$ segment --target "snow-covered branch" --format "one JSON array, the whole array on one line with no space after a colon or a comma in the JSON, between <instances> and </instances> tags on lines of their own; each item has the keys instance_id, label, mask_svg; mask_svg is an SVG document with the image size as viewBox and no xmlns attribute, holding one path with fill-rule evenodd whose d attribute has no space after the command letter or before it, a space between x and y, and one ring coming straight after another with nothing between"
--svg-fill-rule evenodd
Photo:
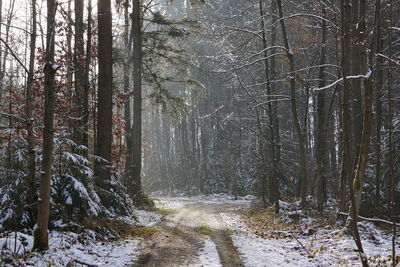
<instances>
[{"instance_id":1,"label":"snow-covered branch","mask_svg":"<svg viewBox=\"0 0 400 267\"><path fill-rule=\"evenodd\" d=\"M313 88L313 92L316 93L329 89L335 86L340 83L345 79L343 78L341 78L326 86L318 88ZM367 70L369 71L364 75L347 76L346 79L369 79L371 76L372 72L371 70Z\"/></svg>"}]
</instances>

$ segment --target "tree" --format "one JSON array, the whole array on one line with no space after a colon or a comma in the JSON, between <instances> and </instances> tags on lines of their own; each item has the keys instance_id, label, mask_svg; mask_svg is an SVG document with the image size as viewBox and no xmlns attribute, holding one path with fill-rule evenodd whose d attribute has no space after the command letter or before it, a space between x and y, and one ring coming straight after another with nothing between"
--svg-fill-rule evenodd
<instances>
[{"instance_id":1,"label":"tree","mask_svg":"<svg viewBox=\"0 0 400 267\"><path fill-rule=\"evenodd\" d=\"M142 196L141 173L142 151L142 63L142 38L141 5L140 0L133 0L132 4L133 8L132 17L132 27L133 49L133 94L134 98L133 107L132 142L132 154L133 162L130 186L130 194L134 200L139 200Z\"/></svg>"},{"instance_id":2,"label":"tree","mask_svg":"<svg viewBox=\"0 0 400 267\"><path fill-rule=\"evenodd\" d=\"M283 12L282 7L281 0L276 0L278 11L283 41L289 63L290 77L289 76L290 84L291 110L293 121L294 127L296 132L299 144L298 149L299 149L300 167L300 177L301 181L300 190L300 194L302 205L306 205L306 198L308 190L308 182L306 160L305 141L305 137L299 120L297 104L296 97L296 85L295 70L294 55L289 44L288 37L286 30L285 20L283 16Z\"/></svg>"},{"instance_id":3,"label":"tree","mask_svg":"<svg viewBox=\"0 0 400 267\"><path fill-rule=\"evenodd\" d=\"M28 202L31 206L34 202L36 181L35 177L36 173L36 159L34 139L33 125L34 121L33 114L33 103L32 94L33 82L35 67L35 63L37 31L37 21L36 0L31 1L32 22L32 26L31 30L29 64L29 71L27 79L26 94L26 104L25 102L26 110L27 136L28 150L29 159L28 166L28 179L27 177L28 185Z\"/></svg>"},{"instance_id":4,"label":"tree","mask_svg":"<svg viewBox=\"0 0 400 267\"><path fill-rule=\"evenodd\" d=\"M97 178L97 185L103 187L110 176L112 137L112 125L113 103L112 97L113 95L113 70L112 47L112 25L111 0L99 0L98 3L98 91L97 114L97 121L96 125L97 129L96 144L96 154L100 159L95 160L95 174Z\"/></svg>"},{"instance_id":5,"label":"tree","mask_svg":"<svg viewBox=\"0 0 400 267\"><path fill-rule=\"evenodd\" d=\"M43 145L42 174L40 184L40 189L38 210L37 227L34 234L34 249L41 250L48 250L48 228L50 208L51 179L53 156L53 138L54 134L53 129L54 105L55 99L54 87L55 81L55 75L59 66L55 65L54 62L55 37L56 33L55 26L56 28L55 18L57 6L56 0L47 0L47 24L46 47L46 61L44 69L45 79L45 93L44 116Z\"/></svg>"},{"instance_id":6,"label":"tree","mask_svg":"<svg viewBox=\"0 0 400 267\"><path fill-rule=\"evenodd\" d=\"M84 18L83 9L83 0L75 0L74 3L75 15L75 19L74 23L75 27L74 44L74 55L73 60L75 80L74 81L75 90L74 107L74 118L76 122L74 129L74 139L77 144L87 144L86 136L85 131L85 121L84 117L88 115L84 111L84 104L87 100L85 94L85 81L84 42L84 29L83 16Z\"/></svg>"}]
</instances>

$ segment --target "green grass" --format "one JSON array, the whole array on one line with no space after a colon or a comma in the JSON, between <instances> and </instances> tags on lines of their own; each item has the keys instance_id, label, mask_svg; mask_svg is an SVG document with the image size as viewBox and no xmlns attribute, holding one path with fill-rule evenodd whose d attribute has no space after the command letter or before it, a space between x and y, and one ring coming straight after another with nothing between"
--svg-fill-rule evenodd
<instances>
[{"instance_id":1,"label":"green grass","mask_svg":"<svg viewBox=\"0 0 400 267\"><path fill-rule=\"evenodd\" d=\"M168 215L176 211L175 209L170 209L158 208L157 211L157 213L164 216L164 215Z\"/></svg>"},{"instance_id":2,"label":"green grass","mask_svg":"<svg viewBox=\"0 0 400 267\"><path fill-rule=\"evenodd\" d=\"M198 233L204 235L210 236L212 232L211 228L207 225L199 225L201 226L197 226L194 230Z\"/></svg>"}]
</instances>

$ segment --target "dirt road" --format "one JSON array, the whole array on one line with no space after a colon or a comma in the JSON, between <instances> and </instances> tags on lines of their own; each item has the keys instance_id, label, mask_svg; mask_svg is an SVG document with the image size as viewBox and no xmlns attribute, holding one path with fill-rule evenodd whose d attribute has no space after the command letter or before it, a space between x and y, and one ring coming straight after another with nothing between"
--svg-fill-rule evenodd
<instances>
[{"instance_id":1,"label":"dirt road","mask_svg":"<svg viewBox=\"0 0 400 267\"><path fill-rule=\"evenodd\" d=\"M242 207L247 204L243 202L225 201L205 201L189 199L167 198L159 200L158 206L168 208L173 208L173 212L165 217L159 227L160 231L153 235L151 239L143 241L141 255L135 266L173 267L174 266L202 266L199 262L199 255L206 239L210 237L215 246L219 257L220 265L233 267L236 266L243 266L243 264L229 234L229 229L227 229L220 214L236 208Z\"/></svg>"}]
</instances>

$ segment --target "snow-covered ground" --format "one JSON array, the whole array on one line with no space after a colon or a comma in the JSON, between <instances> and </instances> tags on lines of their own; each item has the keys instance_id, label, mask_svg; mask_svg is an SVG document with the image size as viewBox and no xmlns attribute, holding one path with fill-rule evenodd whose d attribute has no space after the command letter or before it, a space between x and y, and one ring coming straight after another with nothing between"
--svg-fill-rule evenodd
<instances>
[{"instance_id":1,"label":"snow-covered ground","mask_svg":"<svg viewBox=\"0 0 400 267\"><path fill-rule=\"evenodd\" d=\"M253 267L270 266L350 266L362 266L355 249L355 243L351 237L342 233L339 229L328 229L319 230L313 235L301 235L294 233L299 241L290 235L285 238L267 239L260 237L251 233L239 216L229 213L224 213L222 216L228 228L235 229L236 234L232 235L233 241L245 263L245 266ZM376 259L375 261L370 261L371 266L378 266L379 261L387 260L387 258L391 253L391 237L387 235L370 223L359 223L364 249L368 257Z\"/></svg>"},{"instance_id":2,"label":"snow-covered ground","mask_svg":"<svg viewBox=\"0 0 400 267\"><path fill-rule=\"evenodd\" d=\"M197 203L210 204L236 203L236 204L240 203L249 206L251 202L255 197L250 195L243 197L239 197L236 201L233 196L225 194L213 194L211 195L200 195L188 197L187 196L171 197L159 196L155 195L155 200L157 207L167 209L178 209L183 208L188 205Z\"/></svg>"},{"instance_id":3,"label":"snow-covered ground","mask_svg":"<svg viewBox=\"0 0 400 267\"><path fill-rule=\"evenodd\" d=\"M49 250L43 254L36 252L31 252L33 245L33 236L21 233L11 233L0 237L0 266L33 266L37 267L54 266L66 266L70 263L79 266L97 266L101 267L114 266L114 267L131 266L138 256L140 238L129 238L117 241L99 241L95 232L87 230L80 234L69 232L55 231L49 232ZM157 224L162 217L152 212L136 210L135 217L122 217L117 219L131 225L150 226ZM52 224L61 228L66 224L61 221L57 221Z\"/></svg>"},{"instance_id":4,"label":"snow-covered ground","mask_svg":"<svg viewBox=\"0 0 400 267\"><path fill-rule=\"evenodd\" d=\"M221 267L220 259L214 242L210 239L206 239L208 240L205 240L204 246L200 251L198 262L198 263L193 266L196 267Z\"/></svg>"},{"instance_id":5,"label":"snow-covered ground","mask_svg":"<svg viewBox=\"0 0 400 267\"><path fill-rule=\"evenodd\" d=\"M136 259L137 253L137 247L140 239L127 239L122 241L108 242L95 241L95 232L88 231L83 234L77 234L69 232L59 232L55 231L50 233L49 238L49 250L42 254L35 252L29 252L33 245L33 236L20 233L17 233L16 238L14 233L0 239L0 246L2 250L1 262L2 260L7 267L7 261L14 253L23 256L13 264L9 266L33 266L37 267L56 266L66 266L69 264L82 264L96 266L129 266Z\"/></svg>"}]
</instances>

